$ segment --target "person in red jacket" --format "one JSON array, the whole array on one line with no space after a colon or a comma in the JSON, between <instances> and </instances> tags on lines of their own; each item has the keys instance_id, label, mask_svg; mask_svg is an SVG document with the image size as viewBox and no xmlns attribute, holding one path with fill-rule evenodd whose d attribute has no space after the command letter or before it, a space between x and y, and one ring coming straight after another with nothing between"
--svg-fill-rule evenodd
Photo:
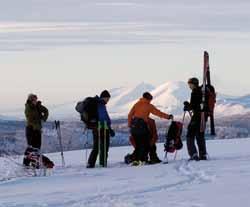
<instances>
[{"instance_id":1,"label":"person in red jacket","mask_svg":"<svg viewBox=\"0 0 250 207\"><path fill-rule=\"evenodd\" d=\"M129 113L128 118L128 125L130 128L131 134L133 138L135 147L134 156L134 160L136 161L140 161L144 162L148 161L148 154L151 150L151 149L155 147L156 152L156 148L155 144L157 140L157 134L154 120L153 120L149 117L151 113L152 114L161 118L166 119L173 119L173 115L169 115L159 110L153 105L151 103L152 99L153 101L153 96L148 92L145 92L142 97L132 108Z\"/></svg>"}]
</instances>

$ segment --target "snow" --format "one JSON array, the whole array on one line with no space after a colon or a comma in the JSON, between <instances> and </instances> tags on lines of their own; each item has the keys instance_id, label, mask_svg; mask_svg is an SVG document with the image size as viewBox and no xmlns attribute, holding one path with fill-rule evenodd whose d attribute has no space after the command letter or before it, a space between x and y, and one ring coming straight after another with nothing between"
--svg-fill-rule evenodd
<instances>
[{"instance_id":1,"label":"snow","mask_svg":"<svg viewBox=\"0 0 250 207\"><path fill-rule=\"evenodd\" d=\"M248 191L250 186L249 182L250 176L249 168L250 166L250 139L236 139L232 140L224 140L208 141L208 148L210 156L210 161L190 162L186 161L187 157L186 148L179 152L176 161L172 161L167 165L160 164L156 165L136 167L130 167L121 163L125 154L133 150L129 147L111 148L109 158L109 167L105 169L101 168L91 169L85 169L85 152L81 151L65 152L67 166L64 170L61 166L59 154L50 154L49 157L56 162L57 166L51 176L45 177L19 177L2 182L0 182L0 207L21 207L25 206L40 207L64 207L68 206L73 207L97 207L101 206L108 207L133 207L138 206L149 207L153 206L160 207L166 206L187 207L222 207L220 206L233 207L237 206L241 203L248 204L250 200ZM0 173L1 179L11 177L11 172L14 173L12 169L14 165L5 158L0 158ZM159 155L163 155L162 143L158 147Z\"/></svg>"}]
</instances>

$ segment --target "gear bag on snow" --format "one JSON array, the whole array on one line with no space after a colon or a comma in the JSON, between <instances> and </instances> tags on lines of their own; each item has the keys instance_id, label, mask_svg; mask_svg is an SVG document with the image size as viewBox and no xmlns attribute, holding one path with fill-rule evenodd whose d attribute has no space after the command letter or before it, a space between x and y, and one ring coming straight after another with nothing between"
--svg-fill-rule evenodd
<instances>
[{"instance_id":1,"label":"gear bag on snow","mask_svg":"<svg viewBox=\"0 0 250 207\"><path fill-rule=\"evenodd\" d=\"M80 113L81 119L86 125L86 127L90 129L93 128L97 127L98 117L98 111L97 106L98 108L98 102L97 97L89 97L84 100L79 102L78 102L75 108L78 113Z\"/></svg>"},{"instance_id":2,"label":"gear bag on snow","mask_svg":"<svg viewBox=\"0 0 250 207\"><path fill-rule=\"evenodd\" d=\"M183 145L181 138L183 126L183 123L175 121L172 121L171 125L170 125L169 129L166 134L166 139L164 147L165 147L165 151L171 153L176 152L174 151L182 149Z\"/></svg>"},{"instance_id":3,"label":"gear bag on snow","mask_svg":"<svg viewBox=\"0 0 250 207\"><path fill-rule=\"evenodd\" d=\"M28 147L25 152L24 158L24 162L23 164L28 167L32 167L38 169L42 168L43 167L50 169L52 169L54 167L54 163L47 157L43 155L38 151L40 150L35 148L29 147ZM41 159L42 161L42 163L41 164ZM42 159L41 158L42 155Z\"/></svg>"}]
</instances>

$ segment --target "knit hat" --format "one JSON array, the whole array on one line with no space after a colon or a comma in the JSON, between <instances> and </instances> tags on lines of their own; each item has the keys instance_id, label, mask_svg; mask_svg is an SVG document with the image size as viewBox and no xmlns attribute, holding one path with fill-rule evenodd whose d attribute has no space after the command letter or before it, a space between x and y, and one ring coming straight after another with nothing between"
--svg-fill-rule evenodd
<instances>
[{"instance_id":1,"label":"knit hat","mask_svg":"<svg viewBox=\"0 0 250 207\"><path fill-rule=\"evenodd\" d=\"M192 79L191 77L188 81L189 84L193 84L197 86L199 86L199 80L197 78L193 77Z\"/></svg>"},{"instance_id":2,"label":"knit hat","mask_svg":"<svg viewBox=\"0 0 250 207\"><path fill-rule=\"evenodd\" d=\"M110 93L106 90L104 90L100 95L101 98L110 98L111 97Z\"/></svg>"},{"instance_id":3,"label":"knit hat","mask_svg":"<svg viewBox=\"0 0 250 207\"><path fill-rule=\"evenodd\" d=\"M149 92L145 92L143 95L143 99L144 98L151 101L153 98L153 97Z\"/></svg>"},{"instance_id":4,"label":"knit hat","mask_svg":"<svg viewBox=\"0 0 250 207\"><path fill-rule=\"evenodd\" d=\"M31 94L28 95L28 99L29 101L33 101L33 100L38 98L37 95L31 93Z\"/></svg>"}]
</instances>

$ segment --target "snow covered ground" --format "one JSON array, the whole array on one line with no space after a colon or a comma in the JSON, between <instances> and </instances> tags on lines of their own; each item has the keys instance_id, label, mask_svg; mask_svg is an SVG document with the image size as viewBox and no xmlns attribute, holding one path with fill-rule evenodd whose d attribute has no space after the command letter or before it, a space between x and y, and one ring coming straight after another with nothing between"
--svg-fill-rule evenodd
<instances>
[{"instance_id":1,"label":"snow covered ground","mask_svg":"<svg viewBox=\"0 0 250 207\"><path fill-rule=\"evenodd\" d=\"M121 163L124 155L133 149L126 147L116 148L112 148L110 152L109 168L105 169L87 169L84 167L85 163L84 152L80 151L68 152L66 156L67 167L63 170L60 166L60 158L59 154L53 154L49 155L58 165L51 176L47 177L21 177L0 182L0 207L21 207L26 206L39 207L101 207L133 207L137 206L150 207L164 207L168 206L183 207L234 207L242 204L246 205L250 202L249 193L250 183L248 182L250 178L250 139L234 139L236 140L208 141L208 149L212 160L197 162L187 162L186 148L179 153L176 161L172 161L167 165L160 164L151 166L133 167L129 167ZM19 166L15 165L8 159L4 158L0 158L0 180L6 179L16 175L19 170L19 176L21 176ZM159 152L162 156L162 145L159 145Z\"/></svg>"}]
</instances>

